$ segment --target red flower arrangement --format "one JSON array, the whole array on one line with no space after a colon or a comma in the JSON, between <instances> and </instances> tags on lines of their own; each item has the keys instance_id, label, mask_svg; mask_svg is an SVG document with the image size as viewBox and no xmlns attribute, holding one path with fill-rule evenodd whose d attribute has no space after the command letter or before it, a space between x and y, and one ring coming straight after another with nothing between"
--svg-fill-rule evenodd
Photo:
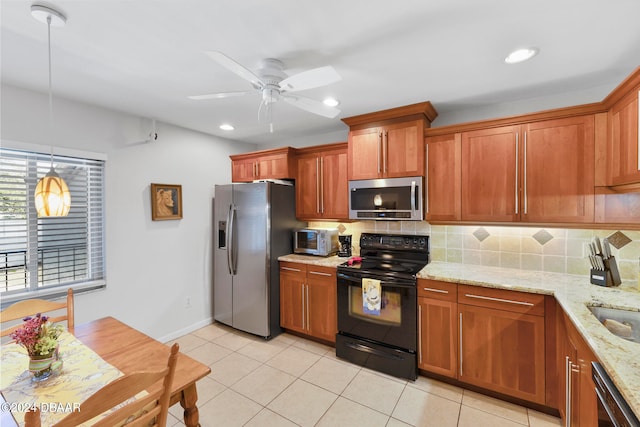
<instances>
[{"instance_id":1,"label":"red flower arrangement","mask_svg":"<svg viewBox=\"0 0 640 427\"><path fill-rule=\"evenodd\" d=\"M29 316L23 319L25 323L19 328L10 334L10 337L14 339L16 343L23 346L27 351L30 356L47 355L53 353L57 347L57 339L65 329L60 325L52 325L48 320L50 318L39 313L34 316Z\"/></svg>"}]
</instances>

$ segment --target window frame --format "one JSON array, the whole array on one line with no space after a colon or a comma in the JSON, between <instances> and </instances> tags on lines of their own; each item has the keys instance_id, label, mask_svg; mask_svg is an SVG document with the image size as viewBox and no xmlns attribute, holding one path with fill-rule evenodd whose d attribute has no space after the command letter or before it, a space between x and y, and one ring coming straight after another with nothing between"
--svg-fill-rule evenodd
<instances>
[{"instance_id":1,"label":"window frame","mask_svg":"<svg viewBox=\"0 0 640 427\"><path fill-rule=\"evenodd\" d=\"M67 289L72 288L76 294L91 291L102 289L106 287L106 274L107 270L106 261L106 164L107 158L106 154L66 148L45 146L36 144L15 141L1 140L0 148L15 151L21 151L27 153L32 153L39 156L47 155L76 158L91 161L103 162L102 168L101 187L102 203L96 208L100 210L101 222L101 240L100 244L102 255L101 261L102 265L102 278L81 280L73 283L65 283L49 285L32 290L28 287L21 291L17 290L0 293L2 308L21 300L33 298L56 299L66 296ZM32 198L29 190L27 190L27 203L31 203ZM33 227L27 221L27 235ZM89 222L90 218L84 218ZM32 189L29 184L28 189ZM86 255L91 258L90 254Z\"/></svg>"}]
</instances>

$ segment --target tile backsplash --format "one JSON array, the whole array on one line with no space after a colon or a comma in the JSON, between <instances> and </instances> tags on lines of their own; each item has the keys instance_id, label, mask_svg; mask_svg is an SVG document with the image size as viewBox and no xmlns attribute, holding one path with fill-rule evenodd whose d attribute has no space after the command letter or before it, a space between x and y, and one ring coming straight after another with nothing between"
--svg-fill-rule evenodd
<instances>
[{"instance_id":1,"label":"tile backsplash","mask_svg":"<svg viewBox=\"0 0 640 427\"><path fill-rule=\"evenodd\" d=\"M640 269L640 231L575 229L528 227L476 226L450 226L432 225L423 221L363 221L351 223L319 222L308 223L313 227L342 229L342 234L353 234L354 253L359 253L358 243L361 232L382 232L430 235L431 259L434 261L502 267L536 271L554 272L588 276L590 267L587 245L596 235L601 239L608 237L623 280L637 280Z\"/></svg>"}]
</instances>

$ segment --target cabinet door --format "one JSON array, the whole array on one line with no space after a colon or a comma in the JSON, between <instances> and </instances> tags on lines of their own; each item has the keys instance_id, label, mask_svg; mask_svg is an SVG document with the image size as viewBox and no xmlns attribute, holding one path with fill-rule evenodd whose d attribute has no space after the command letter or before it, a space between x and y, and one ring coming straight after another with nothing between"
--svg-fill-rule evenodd
<instances>
[{"instance_id":1,"label":"cabinet door","mask_svg":"<svg viewBox=\"0 0 640 427\"><path fill-rule=\"evenodd\" d=\"M518 166L519 158L519 126L507 126L496 128L462 133L461 137L462 155L462 221L479 221L510 222L519 220Z\"/></svg>"},{"instance_id":2,"label":"cabinet door","mask_svg":"<svg viewBox=\"0 0 640 427\"><path fill-rule=\"evenodd\" d=\"M299 156L297 160L296 199L296 217L300 219L311 219L320 218L320 184L319 180L320 164L320 158L314 154L307 156Z\"/></svg>"},{"instance_id":3,"label":"cabinet door","mask_svg":"<svg viewBox=\"0 0 640 427\"><path fill-rule=\"evenodd\" d=\"M288 161L288 156L285 154L274 154L270 155L262 156L256 159L256 166L258 179L289 179L294 177L290 175Z\"/></svg>"},{"instance_id":4,"label":"cabinet door","mask_svg":"<svg viewBox=\"0 0 640 427\"><path fill-rule=\"evenodd\" d=\"M382 163L382 155L381 151L382 141L382 131L377 128L369 128L360 130L350 131L348 145L350 167L349 168L349 180L373 179L381 177Z\"/></svg>"},{"instance_id":5,"label":"cabinet door","mask_svg":"<svg viewBox=\"0 0 640 427\"><path fill-rule=\"evenodd\" d=\"M232 182L250 182L257 179L256 172L256 165L255 160L236 160L232 161Z\"/></svg>"},{"instance_id":6,"label":"cabinet door","mask_svg":"<svg viewBox=\"0 0 640 427\"><path fill-rule=\"evenodd\" d=\"M571 363L568 378L572 384L569 390L568 388L570 404L567 408L570 412L570 426L581 427L598 427L597 396L595 390L595 385L592 378L592 371L591 362L597 360L589 347L566 314L563 313L564 323L566 334L565 348L567 348Z\"/></svg>"},{"instance_id":7,"label":"cabinet door","mask_svg":"<svg viewBox=\"0 0 640 427\"><path fill-rule=\"evenodd\" d=\"M307 279L307 287L308 333L314 337L334 342L337 331L337 297L336 270L333 268L308 266Z\"/></svg>"},{"instance_id":8,"label":"cabinet door","mask_svg":"<svg viewBox=\"0 0 640 427\"><path fill-rule=\"evenodd\" d=\"M300 332L305 332L306 320L305 306L306 300L305 288L306 270L306 266L302 264L294 264L288 263L280 266L280 321L283 328L294 330Z\"/></svg>"},{"instance_id":9,"label":"cabinet door","mask_svg":"<svg viewBox=\"0 0 640 427\"><path fill-rule=\"evenodd\" d=\"M323 218L336 219L348 219L349 214L348 195L347 158L347 150L339 150L341 151L328 152L322 156L322 176L321 187L323 192L321 203L321 209Z\"/></svg>"},{"instance_id":10,"label":"cabinet door","mask_svg":"<svg viewBox=\"0 0 640 427\"><path fill-rule=\"evenodd\" d=\"M454 378L456 378L457 370L458 333L457 322L457 291L458 285L454 283L423 279L418 279L417 284L418 291L419 341L418 365L420 369Z\"/></svg>"},{"instance_id":11,"label":"cabinet door","mask_svg":"<svg viewBox=\"0 0 640 427\"><path fill-rule=\"evenodd\" d=\"M457 303L428 298L418 298L419 320L419 353L418 368L456 379L457 327Z\"/></svg>"},{"instance_id":12,"label":"cabinet door","mask_svg":"<svg viewBox=\"0 0 640 427\"><path fill-rule=\"evenodd\" d=\"M385 177L422 176L424 172L424 121L412 121L410 122L388 125L383 128L382 173Z\"/></svg>"},{"instance_id":13,"label":"cabinet door","mask_svg":"<svg viewBox=\"0 0 640 427\"><path fill-rule=\"evenodd\" d=\"M639 144L639 105L640 92L634 92L624 98L611 109L609 117L610 123L610 144L608 156L609 166L611 173L611 184L615 185L640 182Z\"/></svg>"},{"instance_id":14,"label":"cabinet door","mask_svg":"<svg viewBox=\"0 0 640 427\"><path fill-rule=\"evenodd\" d=\"M522 179L521 220L528 222L543 222L592 223L594 219L594 159L595 155L594 140L594 115L532 123L524 126Z\"/></svg>"},{"instance_id":15,"label":"cabinet door","mask_svg":"<svg viewBox=\"0 0 640 427\"><path fill-rule=\"evenodd\" d=\"M459 318L459 367L458 377L461 381L515 397L542 404L545 402L545 368L544 317L488 308L458 304Z\"/></svg>"},{"instance_id":16,"label":"cabinet door","mask_svg":"<svg viewBox=\"0 0 640 427\"><path fill-rule=\"evenodd\" d=\"M426 174L425 215L427 221L459 221L461 217L461 134L457 134L426 138Z\"/></svg>"}]
</instances>

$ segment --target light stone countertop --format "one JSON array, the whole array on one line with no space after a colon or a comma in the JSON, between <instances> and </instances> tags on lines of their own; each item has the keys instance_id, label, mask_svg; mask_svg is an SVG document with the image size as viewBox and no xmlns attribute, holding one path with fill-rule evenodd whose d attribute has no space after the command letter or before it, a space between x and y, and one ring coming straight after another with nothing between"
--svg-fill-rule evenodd
<instances>
[{"instance_id":1,"label":"light stone countertop","mask_svg":"<svg viewBox=\"0 0 640 427\"><path fill-rule=\"evenodd\" d=\"M446 281L455 283L542 294L553 295L604 367L635 414L640 417L640 343L634 343L618 337L609 332L588 309L586 305L591 305L640 311L640 291L637 283L626 283L614 288L606 288L590 284L587 276L582 276L493 267L441 262L431 262L417 274L418 278ZM329 267L336 267L348 259L335 256L323 258L305 255L292 254L279 257L280 261L296 262Z\"/></svg>"},{"instance_id":2,"label":"light stone countertop","mask_svg":"<svg viewBox=\"0 0 640 427\"><path fill-rule=\"evenodd\" d=\"M346 257L340 257L336 256L324 257L308 255L296 254L290 254L288 255L281 256L277 259L280 261L295 262L317 266L330 267L336 268L339 265L345 262L350 258Z\"/></svg>"}]
</instances>

